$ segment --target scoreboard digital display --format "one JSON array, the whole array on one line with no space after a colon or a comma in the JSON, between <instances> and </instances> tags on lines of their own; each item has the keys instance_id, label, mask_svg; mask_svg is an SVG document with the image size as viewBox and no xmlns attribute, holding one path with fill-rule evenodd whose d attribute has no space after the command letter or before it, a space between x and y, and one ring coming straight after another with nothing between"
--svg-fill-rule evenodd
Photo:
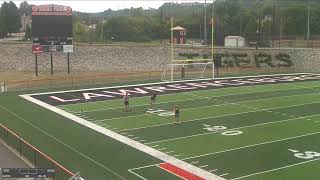
<instances>
[{"instance_id":1,"label":"scoreboard digital display","mask_svg":"<svg viewBox=\"0 0 320 180\"><path fill-rule=\"evenodd\" d=\"M32 36L35 37L72 37L73 34L72 29L73 31L72 20L72 16L64 16L58 15L60 16L33 16L32 19Z\"/></svg>"},{"instance_id":2,"label":"scoreboard digital display","mask_svg":"<svg viewBox=\"0 0 320 180\"><path fill-rule=\"evenodd\" d=\"M50 4L48 5L32 6L32 41L33 39L32 52L38 54L45 52L67 52L65 53L73 52L73 47L72 43L73 37L72 8L65 6L58 5Z\"/></svg>"}]
</instances>

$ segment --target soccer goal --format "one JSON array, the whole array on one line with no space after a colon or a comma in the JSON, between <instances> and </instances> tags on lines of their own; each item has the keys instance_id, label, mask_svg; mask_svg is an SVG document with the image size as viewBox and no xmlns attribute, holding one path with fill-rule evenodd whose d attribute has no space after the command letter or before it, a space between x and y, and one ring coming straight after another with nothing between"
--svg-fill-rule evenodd
<instances>
[{"instance_id":1,"label":"soccer goal","mask_svg":"<svg viewBox=\"0 0 320 180\"><path fill-rule=\"evenodd\" d=\"M171 64L167 64L164 69L161 78L162 81L171 81L184 80L197 79L201 79L214 78L214 64L211 59L211 61L210 62L207 58L202 60L176 60Z\"/></svg>"},{"instance_id":2,"label":"soccer goal","mask_svg":"<svg viewBox=\"0 0 320 180\"><path fill-rule=\"evenodd\" d=\"M213 59L193 59L181 60L175 59L174 54L174 32L173 23L174 25L173 17L171 17L171 38L170 42L171 46L171 63L165 65L161 78L162 81L173 81L182 80L210 78L214 78L215 69L214 66L214 43L213 39L214 35L214 27L213 16L211 19L211 29L212 34L211 43L211 58Z\"/></svg>"}]
</instances>

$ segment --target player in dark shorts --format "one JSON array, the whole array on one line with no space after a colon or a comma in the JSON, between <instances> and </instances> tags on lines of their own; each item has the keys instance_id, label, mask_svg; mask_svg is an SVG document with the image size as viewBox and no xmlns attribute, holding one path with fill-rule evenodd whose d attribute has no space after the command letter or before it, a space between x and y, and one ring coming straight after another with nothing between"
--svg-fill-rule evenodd
<instances>
[{"instance_id":1,"label":"player in dark shorts","mask_svg":"<svg viewBox=\"0 0 320 180\"><path fill-rule=\"evenodd\" d=\"M127 111L125 112L130 111L129 102L129 96L127 92L123 98L124 106L124 111Z\"/></svg>"},{"instance_id":2,"label":"player in dark shorts","mask_svg":"<svg viewBox=\"0 0 320 180\"><path fill-rule=\"evenodd\" d=\"M156 102L157 94L156 93L152 93L151 97L150 98L150 105L153 106L154 106L155 102Z\"/></svg>"},{"instance_id":3,"label":"player in dark shorts","mask_svg":"<svg viewBox=\"0 0 320 180\"><path fill-rule=\"evenodd\" d=\"M176 104L173 109L174 117L174 124L177 123L181 123L179 118L180 116L180 110L178 106Z\"/></svg>"}]
</instances>

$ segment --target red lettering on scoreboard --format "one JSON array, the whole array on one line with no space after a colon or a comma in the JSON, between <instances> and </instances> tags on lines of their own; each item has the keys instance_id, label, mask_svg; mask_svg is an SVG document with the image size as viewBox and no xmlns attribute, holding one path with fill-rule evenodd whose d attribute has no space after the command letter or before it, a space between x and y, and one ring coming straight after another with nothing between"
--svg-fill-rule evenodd
<instances>
[{"instance_id":1,"label":"red lettering on scoreboard","mask_svg":"<svg viewBox=\"0 0 320 180\"><path fill-rule=\"evenodd\" d=\"M44 52L44 50L43 46L39 45L32 45L32 52L35 54L40 54Z\"/></svg>"},{"instance_id":2,"label":"red lettering on scoreboard","mask_svg":"<svg viewBox=\"0 0 320 180\"><path fill-rule=\"evenodd\" d=\"M34 5L32 7L32 15L35 16L44 16L49 15L47 16L58 15L71 16L72 14L72 8L68 6L66 6L50 4L51 5L38 5L40 6Z\"/></svg>"}]
</instances>

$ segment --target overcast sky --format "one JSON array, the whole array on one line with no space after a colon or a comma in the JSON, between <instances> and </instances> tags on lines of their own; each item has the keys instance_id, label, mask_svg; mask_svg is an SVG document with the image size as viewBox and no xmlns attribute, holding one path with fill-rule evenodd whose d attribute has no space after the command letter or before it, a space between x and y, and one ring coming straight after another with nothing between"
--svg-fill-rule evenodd
<instances>
[{"instance_id":1,"label":"overcast sky","mask_svg":"<svg viewBox=\"0 0 320 180\"><path fill-rule=\"evenodd\" d=\"M136 1L130 0L66 0L62 1L46 0L27 0L28 3L31 4L39 5L44 4L56 4L68 6L71 6L73 10L77 11L86 12L101 12L110 8L110 9L115 10L128 8L135 7L143 7L144 9L153 8L159 8L163 3L168 2L203 2L206 0L151 0L134 0ZM22 0L13 0L17 5L19 8L19 4L24 1ZM5 1L1 0L0 0L0 4L1 4ZM207 2L212 2L212 0L207 0ZM6 1L9 2L9 0L5 0Z\"/></svg>"}]
</instances>

